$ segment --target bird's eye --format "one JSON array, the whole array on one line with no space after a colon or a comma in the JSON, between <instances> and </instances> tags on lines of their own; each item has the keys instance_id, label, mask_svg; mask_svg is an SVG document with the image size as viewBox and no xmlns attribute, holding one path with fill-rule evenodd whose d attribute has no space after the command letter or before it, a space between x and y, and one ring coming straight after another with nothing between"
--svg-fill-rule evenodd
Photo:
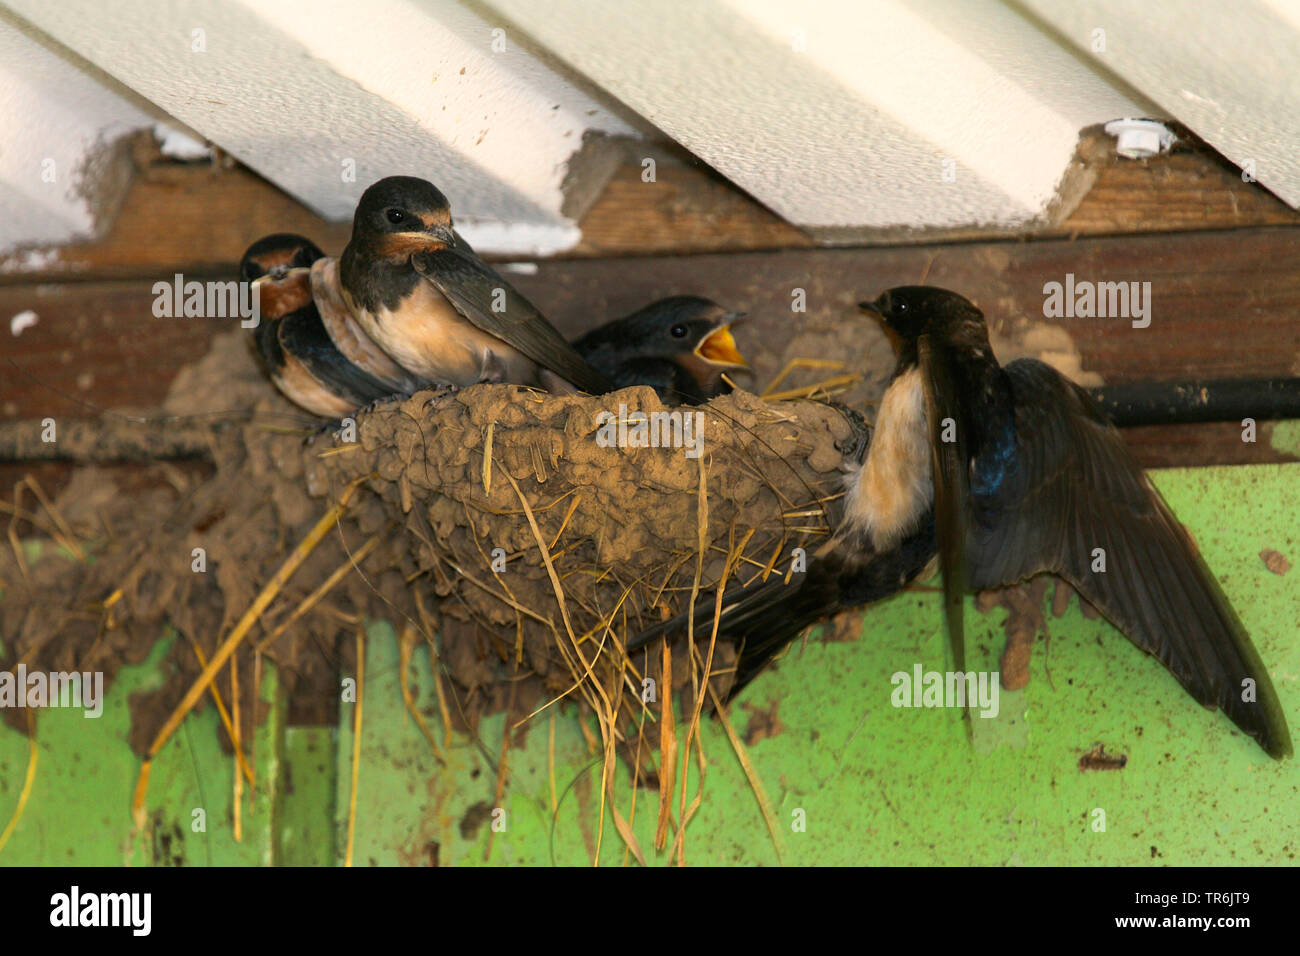
<instances>
[{"instance_id":1,"label":"bird's eye","mask_svg":"<svg viewBox=\"0 0 1300 956\"><path fill-rule=\"evenodd\" d=\"M908 303L904 300L897 300L891 303L893 312L898 315L905 314L908 310Z\"/></svg>"},{"instance_id":2,"label":"bird's eye","mask_svg":"<svg viewBox=\"0 0 1300 956\"><path fill-rule=\"evenodd\" d=\"M393 224L400 224L405 221L406 215L402 209L390 208L385 211L385 215L388 221Z\"/></svg>"},{"instance_id":3,"label":"bird's eye","mask_svg":"<svg viewBox=\"0 0 1300 956\"><path fill-rule=\"evenodd\" d=\"M670 334L676 338L682 338L686 336L688 332L687 327L683 324L676 324L670 330Z\"/></svg>"}]
</instances>

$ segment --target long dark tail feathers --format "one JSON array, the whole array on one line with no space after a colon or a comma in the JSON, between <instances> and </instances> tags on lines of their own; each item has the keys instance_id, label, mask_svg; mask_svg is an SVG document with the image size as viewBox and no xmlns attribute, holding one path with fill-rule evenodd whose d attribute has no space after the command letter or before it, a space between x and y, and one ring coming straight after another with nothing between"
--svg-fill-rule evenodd
<instances>
[{"instance_id":1,"label":"long dark tail feathers","mask_svg":"<svg viewBox=\"0 0 1300 956\"><path fill-rule=\"evenodd\" d=\"M724 595L721 617L718 622L718 641L737 646L735 677L727 696L728 701L760 673L772 658L812 622L805 614L796 619L781 604L791 601L803 582L792 580L788 585L781 573L774 573L767 581L736 589ZM683 612L673 618L644 630L627 642L628 654L641 650L661 638L671 640L688 634L691 614ZM694 633L697 644L708 641L714 625L716 593L703 592L697 601L694 617Z\"/></svg>"}]
</instances>

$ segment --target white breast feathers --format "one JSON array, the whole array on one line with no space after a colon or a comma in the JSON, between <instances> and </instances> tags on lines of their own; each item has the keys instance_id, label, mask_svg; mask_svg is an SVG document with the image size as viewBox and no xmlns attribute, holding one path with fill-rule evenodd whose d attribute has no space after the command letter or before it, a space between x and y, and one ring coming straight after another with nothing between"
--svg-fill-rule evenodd
<instances>
[{"instance_id":1,"label":"white breast feathers","mask_svg":"<svg viewBox=\"0 0 1300 956\"><path fill-rule=\"evenodd\" d=\"M887 549L916 527L918 521L933 501L932 463L924 394L920 370L914 367L893 381L883 395L865 463L849 475L843 529L866 534L877 551Z\"/></svg>"}]
</instances>

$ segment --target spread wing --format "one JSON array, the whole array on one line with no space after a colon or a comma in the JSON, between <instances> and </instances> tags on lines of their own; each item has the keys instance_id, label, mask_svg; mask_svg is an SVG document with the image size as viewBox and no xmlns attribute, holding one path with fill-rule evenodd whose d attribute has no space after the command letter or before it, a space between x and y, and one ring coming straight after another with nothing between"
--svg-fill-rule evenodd
<instances>
[{"instance_id":1,"label":"spread wing","mask_svg":"<svg viewBox=\"0 0 1300 956\"><path fill-rule=\"evenodd\" d=\"M456 248L446 248L433 252L416 252L410 259L415 270L434 285L458 312L480 329L504 341L533 361L589 393L601 394L609 390L610 383L592 368L537 309L498 274L479 259Z\"/></svg>"},{"instance_id":2,"label":"spread wing","mask_svg":"<svg viewBox=\"0 0 1300 956\"><path fill-rule=\"evenodd\" d=\"M931 445L935 495L934 508L938 552L942 574L945 614L956 671L965 671L963 600L968 587L967 550L970 490L969 469L969 424L964 418L951 364L943 350L937 347L927 334L918 339L918 356L924 390Z\"/></svg>"},{"instance_id":3,"label":"spread wing","mask_svg":"<svg viewBox=\"0 0 1300 956\"><path fill-rule=\"evenodd\" d=\"M1017 466L997 493L974 498L969 555L973 588L1004 586L1045 570L1065 578L1140 648L1158 657L1189 693L1205 706L1217 707L1275 758L1293 752L1288 729L1277 695L1254 647L1215 579L1172 512L1129 455L1121 437L1085 392L1042 363L1024 358L1004 368L1015 398ZM1253 701L1242 686L1254 687Z\"/></svg>"}]
</instances>

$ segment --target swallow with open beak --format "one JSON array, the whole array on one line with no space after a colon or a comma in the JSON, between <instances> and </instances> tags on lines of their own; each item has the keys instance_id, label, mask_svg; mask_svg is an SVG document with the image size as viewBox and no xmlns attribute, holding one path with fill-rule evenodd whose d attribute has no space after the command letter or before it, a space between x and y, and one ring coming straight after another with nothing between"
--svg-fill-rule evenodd
<instances>
[{"instance_id":1,"label":"swallow with open beak","mask_svg":"<svg viewBox=\"0 0 1300 956\"><path fill-rule=\"evenodd\" d=\"M899 341L898 366L881 405L907 408L906 427L896 434L907 465L890 479L913 503L902 511L883 507L880 489L848 500L849 519L873 535L928 508L931 489L949 632L958 670L964 670L962 600L965 590L1003 587L1047 571L1065 579L1138 647L1157 657L1198 703L1219 709L1275 759L1292 753L1289 731L1269 675L1220 586L1164 500L1131 458L1121 436L1086 392L1040 361L1023 358L1001 367L991 351L984 315L964 297L941 288L917 286L891 289L860 308L878 316Z\"/></svg>"},{"instance_id":2,"label":"swallow with open beak","mask_svg":"<svg viewBox=\"0 0 1300 956\"><path fill-rule=\"evenodd\" d=\"M455 232L447 199L429 181L398 175L377 181L363 193L355 213L352 236L339 262L339 284L343 301L366 335L400 365L429 384L464 386L485 381L541 386L556 391L606 392L610 387L532 304L472 252Z\"/></svg>"},{"instance_id":3,"label":"swallow with open beak","mask_svg":"<svg viewBox=\"0 0 1300 956\"><path fill-rule=\"evenodd\" d=\"M260 320L253 335L256 348L277 388L296 405L317 416L337 419L370 402L380 399L394 392L390 385L357 366L338 348L329 334L313 299L312 265L323 257L322 251L306 237L290 234L276 234L259 239L245 252L240 265L240 278L253 284L259 306Z\"/></svg>"},{"instance_id":4,"label":"swallow with open beak","mask_svg":"<svg viewBox=\"0 0 1300 956\"><path fill-rule=\"evenodd\" d=\"M731 330L745 314L727 311L708 299L696 296L674 296L657 301L631 314L598 327L575 341L574 347L587 362L619 388L641 385L652 386L666 405L699 404L732 391L723 374L749 368L739 352Z\"/></svg>"}]
</instances>

